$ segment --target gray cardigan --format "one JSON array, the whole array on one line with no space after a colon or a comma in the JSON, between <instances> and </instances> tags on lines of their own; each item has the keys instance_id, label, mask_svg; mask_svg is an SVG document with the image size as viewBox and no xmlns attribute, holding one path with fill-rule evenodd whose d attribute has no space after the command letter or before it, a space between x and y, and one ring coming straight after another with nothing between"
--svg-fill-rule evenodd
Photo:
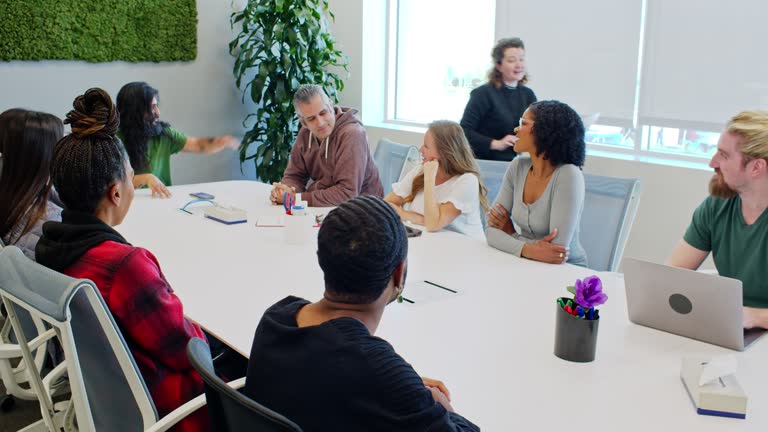
<instances>
[{"instance_id":1,"label":"gray cardigan","mask_svg":"<svg viewBox=\"0 0 768 432\"><path fill-rule=\"evenodd\" d=\"M489 227L486 232L488 245L520 257L524 243L532 243L543 238L556 227L559 233L553 240L554 244L566 245L570 248L568 263L587 267L587 256L579 241L579 225L584 203L585 187L583 174L577 166L570 164L565 164L557 167L541 197L530 205L523 203L523 188L532 163L529 155L517 158L510 163L495 202L500 204L509 211L516 232L511 236L498 229Z\"/></svg>"},{"instance_id":2,"label":"gray cardigan","mask_svg":"<svg viewBox=\"0 0 768 432\"><path fill-rule=\"evenodd\" d=\"M23 220L12 229L7 236L1 240L7 245L12 244L20 248L28 258L35 260L35 248L38 241L42 235L42 225L48 221L61 221L61 216L62 208L50 200L47 203L46 212L40 220L33 226L31 230L22 236L19 235L26 224L26 219Z\"/></svg>"}]
</instances>

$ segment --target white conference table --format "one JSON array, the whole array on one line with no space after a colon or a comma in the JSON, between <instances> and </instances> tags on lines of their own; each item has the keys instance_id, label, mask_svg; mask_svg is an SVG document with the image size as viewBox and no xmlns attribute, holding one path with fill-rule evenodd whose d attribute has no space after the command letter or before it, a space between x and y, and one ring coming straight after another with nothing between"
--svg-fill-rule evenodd
<instances>
[{"instance_id":1,"label":"white conference table","mask_svg":"<svg viewBox=\"0 0 768 432\"><path fill-rule=\"evenodd\" d=\"M540 430L637 431L660 430L735 431L768 431L768 337L741 353L629 323L627 316L623 278L619 273L599 273L610 300L602 306L596 360L585 364L566 362L553 355L556 297L567 296L565 286L596 272L571 265L550 265L517 258L496 250L479 241L452 232L426 233L409 241L408 281L403 295L408 296L408 285L426 279L461 292L422 304L394 303L388 307L376 335L386 339L420 374L443 380L451 391L454 409L487 431ZM148 190L139 190L124 223L117 228L133 245L144 247L156 255L167 278L184 305L186 314L248 356L255 329L265 309L289 294L315 301L322 296L324 284L316 256L316 242L300 246L287 245L283 238L283 228L255 227L255 217L280 214L282 208L268 204L269 186L257 182L235 181L171 187L171 199L152 199ZM716 355L734 352L739 362L738 377L749 398L746 421L697 415L678 375L683 355ZM194 191L215 194L216 201L248 210L249 223L229 226L178 210Z\"/></svg>"}]
</instances>

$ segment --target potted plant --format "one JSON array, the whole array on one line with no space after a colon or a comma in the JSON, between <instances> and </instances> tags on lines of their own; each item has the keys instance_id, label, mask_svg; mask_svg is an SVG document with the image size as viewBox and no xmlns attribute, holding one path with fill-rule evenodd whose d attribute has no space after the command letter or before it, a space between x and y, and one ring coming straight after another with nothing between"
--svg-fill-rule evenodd
<instances>
[{"instance_id":1,"label":"potted plant","mask_svg":"<svg viewBox=\"0 0 768 432\"><path fill-rule=\"evenodd\" d=\"M247 129L240 148L240 164L253 159L258 179L267 182L280 181L289 159L291 148L299 129L292 98L295 91L301 84L312 83L322 85L326 93L334 102L338 102L338 93L344 86L342 79L330 69L341 68L348 72L347 59L335 46L335 41L329 32L329 19L335 19L326 0L250 0L243 10L232 14L230 20L232 27L239 26L240 30L235 39L229 43L230 54L236 57L233 71L237 87L243 89L243 103L247 97L257 105L256 111L245 118L242 125ZM256 150L250 148L255 144Z\"/></svg>"}]
</instances>

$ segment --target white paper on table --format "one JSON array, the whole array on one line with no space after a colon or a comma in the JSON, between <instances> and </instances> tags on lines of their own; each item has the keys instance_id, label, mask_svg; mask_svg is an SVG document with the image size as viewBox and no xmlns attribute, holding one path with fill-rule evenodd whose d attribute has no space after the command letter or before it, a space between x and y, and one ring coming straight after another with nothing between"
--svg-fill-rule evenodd
<instances>
[{"instance_id":1,"label":"white paper on table","mask_svg":"<svg viewBox=\"0 0 768 432\"><path fill-rule=\"evenodd\" d=\"M262 215L257 215L256 222L257 227L285 227L285 214L264 214Z\"/></svg>"},{"instance_id":2,"label":"white paper on table","mask_svg":"<svg viewBox=\"0 0 768 432\"><path fill-rule=\"evenodd\" d=\"M728 354L722 356L714 357L703 366L700 378L699 379L699 387L725 376L733 374L736 372L738 365L736 357L732 354Z\"/></svg>"}]
</instances>

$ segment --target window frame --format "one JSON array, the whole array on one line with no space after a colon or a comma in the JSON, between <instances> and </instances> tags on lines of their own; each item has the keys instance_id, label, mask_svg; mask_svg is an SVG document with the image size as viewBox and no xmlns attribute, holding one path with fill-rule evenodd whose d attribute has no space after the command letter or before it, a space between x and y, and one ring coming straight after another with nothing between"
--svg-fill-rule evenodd
<instances>
[{"instance_id":1,"label":"window frame","mask_svg":"<svg viewBox=\"0 0 768 432\"><path fill-rule=\"evenodd\" d=\"M636 75L635 106L632 124L607 118L605 122L600 122L600 117L595 125L627 128L631 131L625 135L623 139L632 138L633 147L622 147L614 145L586 142L587 153L607 157L640 161L661 164L707 169L711 156L701 155L701 156L650 149L643 141L643 129L655 127L674 128L681 130L693 130L710 133L721 133L721 130L715 131L703 124L689 124L661 125L640 123L638 116L641 96L641 88L647 24L648 0L642 0L642 7L640 33L640 42L638 50L638 63ZM399 28L399 0L386 0L387 5L385 45L386 45L385 98L384 117L380 123L394 127L413 127L426 130L427 124L413 121L396 119L398 54ZM650 140L650 131L647 138Z\"/></svg>"}]
</instances>

